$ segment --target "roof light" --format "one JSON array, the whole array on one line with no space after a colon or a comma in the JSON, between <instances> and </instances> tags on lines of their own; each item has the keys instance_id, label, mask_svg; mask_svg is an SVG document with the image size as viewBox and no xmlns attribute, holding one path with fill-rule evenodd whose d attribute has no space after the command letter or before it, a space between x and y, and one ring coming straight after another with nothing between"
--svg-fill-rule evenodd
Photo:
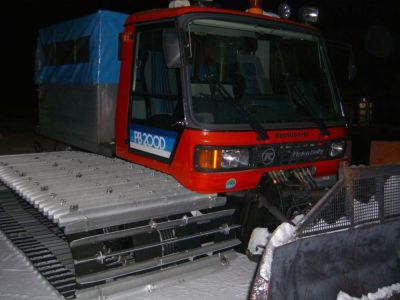
<instances>
[{"instance_id":1,"label":"roof light","mask_svg":"<svg viewBox=\"0 0 400 300\"><path fill-rule=\"evenodd\" d=\"M247 12L255 14L263 14L262 4L262 0L250 0L250 6Z\"/></svg>"},{"instance_id":2,"label":"roof light","mask_svg":"<svg viewBox=\"0 0 400 300\"><path fill-rule=\"evenodd\" d=\"M300 8L298 16L301 21L308 23L308 22L313 23L317 22L319 13L319 10L315 8L311 7L304 7Z\"/></svg>"},{"instance_id":3,"label":"roof light","mask_svg":"<svg viewBox=\"0 0 400 300\"><path fill-rule=\"evenodd\" d=\"M190 6L190 2L187 0L171 0L169 4L169 8L176 8L181 7Z\"/></svg>"},{"instance_id":4,"label":"roof light","mask_svg":"<svg viewBox=\"0 0 400 300\"><path fill-rule=\"evenodd\" d=\"M278 8L278 13L281 18L285 19L289 19L291 15L292 11L290 6L289 5L285 3L281 3Z\"/></svg>"}]
</instances>

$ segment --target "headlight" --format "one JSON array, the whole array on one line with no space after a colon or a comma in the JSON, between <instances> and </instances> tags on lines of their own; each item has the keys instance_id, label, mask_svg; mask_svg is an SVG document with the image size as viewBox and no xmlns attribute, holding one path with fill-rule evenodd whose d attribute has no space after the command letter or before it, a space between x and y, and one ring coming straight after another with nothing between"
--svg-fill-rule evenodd
<instances>
[{"instance_id":1,"label":"headlight","mask_svg":"<svg viewBox=\"0 0 400 300\"><path fill-rule=\"evenodd\" d=\"M206 170L227 170L245 168L249 167L249 149L232 149L214 148L198 148L196 152L196 167Z\"/></svg>"},{"instance_id":2,"label":"headlight","mask_svg":"<svg viewBox=\"0 0 400 300\"><path fill-rule=\"evenodd\" d=\"M339 140L337 141L333 141L330 146L329 155L330 157L335 158L342 156L343 156L345 149L345 141L343 140Z\"/></svg>"},{"instance_id":3,"label":"headlight","mask_svg":"<svg viewBox=\"0 0 400 300\"><path fill-rule=\"evenodd\" d=\"M249 152L246 148L246 150L242 149L225 149L227 150L222 150L222 159L221 164L222 168L234 168L247 167L249 163Z\"/></svg>"}]
</instances>

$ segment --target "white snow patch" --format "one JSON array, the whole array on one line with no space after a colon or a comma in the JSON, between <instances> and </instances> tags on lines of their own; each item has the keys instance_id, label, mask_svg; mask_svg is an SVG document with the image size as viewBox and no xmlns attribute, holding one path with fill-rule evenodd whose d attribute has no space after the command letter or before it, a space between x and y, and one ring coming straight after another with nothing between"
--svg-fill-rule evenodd
<instances>
[{"instance_id":1,"label":"white snow patch","mask_svg":"<svg viewBox=\"0 0 400 300\"><path fill-rule=\"evenodd\" d=\"M253 230L248 244L248 248L247 250L253 255L260 255L263 253L267 243L268 243L269 238L271 235L267 228L260 228L258 227Z\"/></svg>"},{"instance_id":2,"label":"white snow patch","mask_svg":"<svg viewBox=\"0 0 400 300\"><path fill-rule=\"evenodd\" d=\"M307 231L321 230L325 229L338 227L345 226L349 226L351 223L349 219L346 217L344 216L339 219L333 224L331 224L327 223L324 219L320 219L315 225L308 227L307 226ZM332 232L334 231L329 231Z\"/></svg>"},{"instance_id":3,"label":"white snow patch","mask_svg":"<svg viewBox=\"0 0 400 300\"><path fill-rule=\"evenodd\" d=\"M127 293L125 296L111 295L106 300L129 300L133 299L148 300L175 300L179 299L202 300L243 300L247 299L253 278L257 267L257 263L250 261L246 255L238 254L236 258L231 260L228 266L222 270L211 272L201 275L197 274L195 278L189 274L179 281L174 284L168 285L156 284L153 286L148 286L149 290L145 291L144 289L138 292ZM135 281L134 276L131 281Z\"/></svg>"},{"instance_id":4,"label":"white snow patch","mask_svg":"<svg viewBox=\"0 0 400 300\"><path fill-rule=\"evenodd\" d=\"M44 278L33 266L26 256L7 238L0 229L0 299L4 300L9 299L18 300L22 299L43 300L51 300L64 299Z\"/></svg>"},{"instance_id":5,"label":"white snow patch","mask_svg":"<svg viewBox=\"0 0 400 300\"><path fill-rule=\"evenodd\" d=\"M196 211L191 211L192 216L196 217L199 216L203 215L203 213L198 210Z\"/></svg>"},{"instance_id":6,"label":"white snow patch","mask_svg":"<svg viewBox=\"0 0 400 300\"><path fill-rule=\"evenodd\" d=\"M253 255L261 255L264 251L269 240L272 234L273 233L269 232L267 228L262 228L256 227L253 231L248 244L248 248L247 250ZM304 215L303 214L299 214L294 217L291 221L296 225L298 225L304 219Z\"/></svg>"},{"instance_id":7,"label":"white snow patch","mask_svg":"<svg viewBox=\"0 0 400 300\"><path fill-rule=\"evenodd\" d=\"M355 221L356 223L364 221L367 221L379 217L379 205L377 201L375 199L375 195L370 196L370 200L366 203L361 202L356 199L352 200L354 201L354 213Z\"/></svg>"},{"instance_id":8,"label":"white snow patch","mask_svg":"<svg viewBox=\"0 0 400 300\"><path fill-rule=\"evenodd\" d=\"M295 225L297 225L304 219L305 215L301 214L297 215L291 220Z\"/></svg>"},{"instance_id":9,"label":"white snow patch","mask_svg":"<svg viewBox=\"0 0 400 300\"><path fill-rule=\"evenodd\" d=\"M277 228L272 234L266 248L261 262L259 274L267 281L271 280L270 279L272 262L274 250L278 247L283 245L289 242L294 238L294 234L296 230L296 227L290 224L285 222L285 223L280 224Z\"/></svg>"},{"instance_id":10,"label":"white snow patch","mask_svg":"<svg viewBox=\"0 0 400 300\"><path fill-rule=\"evenodd\" d=\"M374 293L368 293L367 295L363 295L361 298L353 297L342 291L339 292L337 296L337 300L380 300L387 299L393 296L393 295L400 294L400 283L397 283L390 286L380 288Z\"/></svg>"},{"instance_id":11,"label":"white snow patch","mask_svg":"<svg viewBox=\"0 0 400 300\"><path fill-rule=\"evenodd\" d=\"M400 205L399 201L400 187L400 178L399 174L394 176L390 176L384 185L384 209L386 216L389 212L391 214L389 215L400 214Z\"/></svg>"}]
</instances>

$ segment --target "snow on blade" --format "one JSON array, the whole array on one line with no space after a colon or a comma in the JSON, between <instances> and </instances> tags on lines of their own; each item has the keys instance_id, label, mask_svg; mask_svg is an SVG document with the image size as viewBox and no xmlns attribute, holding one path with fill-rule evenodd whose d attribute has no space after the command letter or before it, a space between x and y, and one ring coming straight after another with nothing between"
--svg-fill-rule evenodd
<instances>
[{"instance_id":1,"label":"snow on blade","mask_svg":"<svg viewBox=\"0 0 400 300\"><path fill-rule=\"evenodd\" d=\"M271 237L272 233L268 231L268 228L262 228L256 227L253 231L250 238L247 251L253 255L262 255L266 246L269 241ZM304 214L300 214L295 216L292 220L293 224L298 225L304 218Z\"/></svg>"},{"instance_id":2,"label":"snow on blade","mask_svg":"<svg viewBox=\"0 0 400 300\"><path fill-rule=\"evenodd\" d=\"M388 299L394 295L400 294L400 283L397 283L390 286L380 288L374 293L368 293L367 295L363 295L361 298L353 297L342 291L338 292L337 300L377 300Z\"/></svg>"},{"instance_id":3,"label":"snow on blade","mask_svg":"<svg viewBox=\"0 0 400 300\"><path fill-rule=\"evenodd\" d=\"M354 212L355 222L358 223L371 220L371 219L375 219L379 218L379 204L375 199L375 195L372 195L367 203L364 203L355 199L354 200Z\"/></svg>"},{"instance_id":4,"label":"snow on blade","mask_svg":"<svg viewBox=\"0 0 400 300\"><path fill-rule=\"evenodd\" d=\"M303 220L305 216L306 215L300 214L298 215L296 215L291 221L296 225L300 224Z\"/></svg>"},{"instance_id":5,"label":"snow on blade","mask_svg":"<svg viewBox=\"0 0 400 300\"><path fill-rule=\"evenodd\" d=\"M261 300L268 299L270 290L270 284L271 270L274 252L275 248L283 245L293 240L295 235L296 227L288 223L281 223L275 230L275 231L271 234L254 279L253 285L250 291L249 300Z\"/></svg>"},{"instance_id":6,"label":"snow on blade","mask_svg":"<svg viewBox=\"0 0 400 300\"><path fill-rule=\"evenodd\" d=\"M296 230L296 227L286 222L279 225L275 231L273 232L265 250L261 263L260 268L260 274L265 280L269 281L271 274L271 269L273 257L274 250L278 247L283 245L289 242L294 238L294 234Z\"/></svg>"},{"instance_id":7,"label":"snow on blade","mask_svg":"<svg viewBox=\"0 0 400 300\"><path fill-rule=\"evenodd\" d=\"M348 226L351 224L350 220L346 217L341 217L341 218L337 220L334 224L328 224L324 219L320 219L315 225L311 227L311 229L318 228L328 228L332 227L332 228L344 226ZM332 232L334 231L329 231Z\"/></svg>"},{"instance_id":8,"label":"snow on blade","mask_svg":"<svg viewBox=\"0 0 400 300\"><path fill-rule=\"evenodd\" d=\"M271 235L267 228L255 228L252 233L248 244L248 248L247 250L253 255L261 255L264 251L265 247L268 242L269 238Z\"/></svg>"}]
</instances>

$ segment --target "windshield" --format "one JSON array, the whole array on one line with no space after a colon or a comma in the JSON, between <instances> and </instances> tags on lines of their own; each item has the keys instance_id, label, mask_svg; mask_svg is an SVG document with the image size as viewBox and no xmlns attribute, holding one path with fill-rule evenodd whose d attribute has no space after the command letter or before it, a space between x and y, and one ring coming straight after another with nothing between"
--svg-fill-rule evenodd
<instances>
[{"instance_id":1,"label":"windshield","mask_svg":"<svg viewBox=\"0 0 400 300\"><path fill-rule=\"evenodd\" d=\"M342 120L341 110L335 97L331 81L319 38L315 35L304 33L245 24L213 20L195 20L189 24L186 30L188 71L191 83L192 108L193 116L197 122L204 124L248 124L251 120L261 123L320 122Z\"/></svg>"}]
</instances>

